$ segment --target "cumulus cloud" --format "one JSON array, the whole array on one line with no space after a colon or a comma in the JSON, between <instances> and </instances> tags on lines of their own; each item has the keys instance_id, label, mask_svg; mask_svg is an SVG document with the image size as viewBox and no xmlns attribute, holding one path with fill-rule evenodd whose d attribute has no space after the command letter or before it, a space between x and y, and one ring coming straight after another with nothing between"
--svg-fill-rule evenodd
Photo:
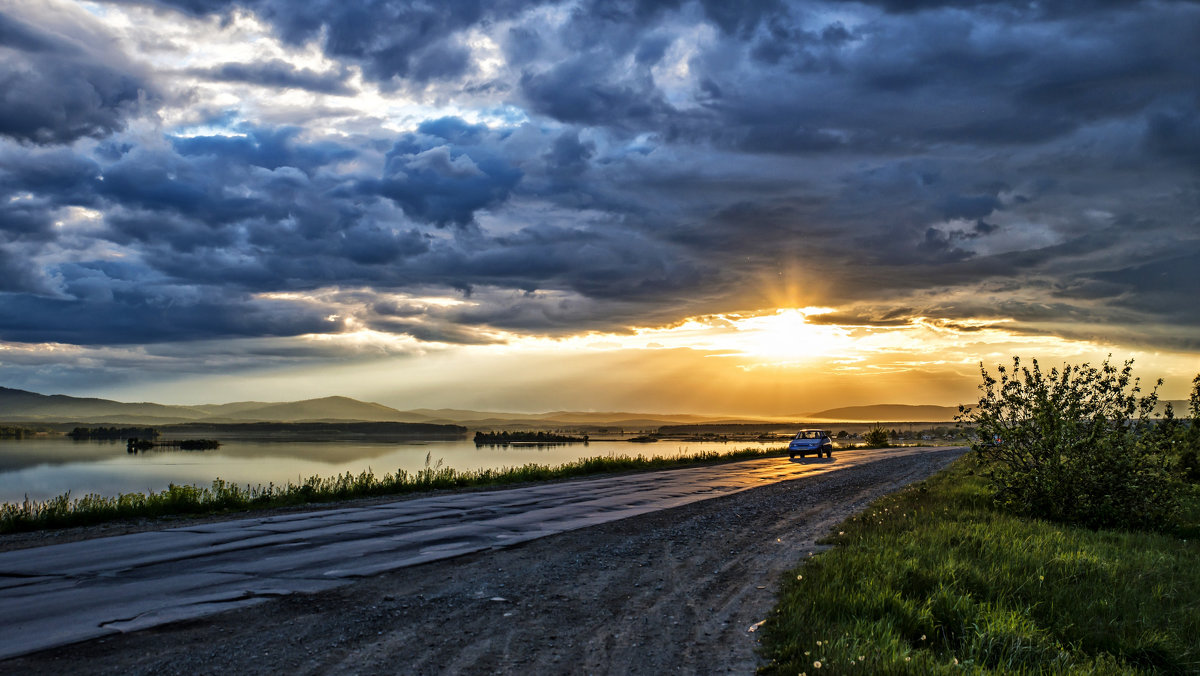
<instances>
[{"instance_id":1,"label":"cumulus cloud","mask_svg":"<svg viewBox=\"0 0 1200 676\"><path fill-rule=\"evenodd\" d=\"M145 73L130 63L117 46L111 33L82 11L56 3L17 5L0 2L0 136L35 144L55 144L68 143L82 137L102 137L124 128L128 116L136 114L141 101L156 98L156 88Z\"/></svg>"},{"instance_id":2,"label":"cumulus cloud","mask_svg":"<svg viewBox=\"0 0 1200 676\"><path fill-rule=\"evenodd\" d=\"M163 0L158 20L190 21L250 12L285 46L314 50L324 62L236 56L199 68L175 62L163 72L193 78L157 100L151 59L123 55L114 30L78 11L6 10L0 18L1 77L8 78L0 106L1 340L96 345L342 333L357 327L429 342L475 344L503 340L504 333L556 335L671 323L689 315L791 304L844 306L838 317L875 326L901 325L914 317L1012 319L1029 330L1140 321L1161 345L1183 345L1177 326L1200 325L1200 310L1186 299L1200 284L1185 262L1196 252L1196 171L1200 8L1188 3L1065 5L933 2L836 4L692 1L433 3ZM227 88L199 107L193 98L225 82L270 90L239 101ZM389 298L419 290L468 300L462 304L392 303ZM129 129L128 120L147 99L161 110L154 130ZM295 300L354 287L363 299Z\"/></svg>"},{"instance_id":3,"label":"cumulus cloud","mask_svg":"<svg viewBox=\"0 0 1200 676\"><path fill-rule=\"evenodd\" d=\"M348 83L349 72L344 68L336 72L322 73L307 69L298 69L293 65L278 59L258 63L226 63L219 66L203 69L194 69L189 72L193 75L210 80L229 82L240 82L278 89L299 89L328 94L348 95L354 92Z\"/></svg>"},{"instance_id":4,"label":"cumulus cloud","mask_svg":"<svg viewBox=\"0 0 1200 676\"><path fill-rule=\"evenodd\" d=\"M415 134L404 134L386 155L387 160L382 179L378 185L378 192L394 201L412 218L439 225L465 225L472 221L476 211L503 203L523 176L522 172L482 141L486 128L466 124L456 118L443 118L423 123Z\"/></svg>"}]
</instances>

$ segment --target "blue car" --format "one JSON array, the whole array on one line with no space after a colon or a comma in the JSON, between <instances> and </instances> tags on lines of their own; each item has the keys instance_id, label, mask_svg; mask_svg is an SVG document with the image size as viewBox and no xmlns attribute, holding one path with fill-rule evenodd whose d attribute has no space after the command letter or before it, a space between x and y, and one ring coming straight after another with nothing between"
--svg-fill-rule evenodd
<instances>
[{"instance_id":1,"label":"blue car","mask_svg":"<svg viewBox=\"0 0 1200 676\"><path fill-rule=\"evenodd\" d=\"M831 458L833 448L830 432L823 430L807 429L799 431L789 444L789 455L793 460L798 454L801 458L810 453L816 453L819 459L823 453L826 458Z\"/></svg>"}]
</instances>

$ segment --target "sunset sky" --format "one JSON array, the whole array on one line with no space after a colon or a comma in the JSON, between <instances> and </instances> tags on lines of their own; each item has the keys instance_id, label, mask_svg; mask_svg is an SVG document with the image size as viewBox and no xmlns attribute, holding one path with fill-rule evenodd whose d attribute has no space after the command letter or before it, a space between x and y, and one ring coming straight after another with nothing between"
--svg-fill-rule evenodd
<instances>
[{"instance_id":1,"label":"sunset sky","mask_svg":"<svg viewBox=\"0 0 1200 676\"><path fill-rule=\"evenodd\" d=\"M451 407L515 411L612 410L782 416L870 403L953 404L972 400L980 370L1018 355L1050 362L1134 358L1138 375L1168 380L1162 394L1181 399L1200 368L1200 6L1194 2L686 1L125 0L109 2L0 0L0 385L44 392L178 403L297 399L339 394L404 408Z\"/></svg>"}]
</instances>

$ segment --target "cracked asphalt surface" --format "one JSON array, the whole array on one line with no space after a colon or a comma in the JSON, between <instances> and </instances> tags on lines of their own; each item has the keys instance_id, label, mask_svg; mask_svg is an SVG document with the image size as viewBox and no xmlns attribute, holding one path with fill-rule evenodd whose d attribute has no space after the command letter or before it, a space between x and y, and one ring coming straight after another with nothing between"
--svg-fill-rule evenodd
<instances>
[{"instance_id":1,"label":"cracked asphalt surface","mask_svg":"<svg viewBox=\"0 0 1200 676\"><path fill-rule=\"evenodd\" d=\"M481 492L448 494L384 504L212 523L0 553L0 655L0 671L19 673L211 673L233 670L243 673L487 673L574 673L751 672L757 664L754 636L746 630L770 609L779 576L807 554L821 535L875 498L939 470L963 450L922 448L839 452L832 461L776 458Z\"/></svg>"}]
</instances>

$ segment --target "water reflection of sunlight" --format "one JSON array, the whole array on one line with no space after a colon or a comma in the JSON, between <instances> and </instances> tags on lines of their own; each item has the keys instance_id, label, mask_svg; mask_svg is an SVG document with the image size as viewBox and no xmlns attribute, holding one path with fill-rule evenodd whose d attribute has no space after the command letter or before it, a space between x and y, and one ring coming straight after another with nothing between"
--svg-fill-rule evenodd
<instances>
[{"instance_id":1,"label":"water reflection of sunlight","mask_svg":"<svg viewBox=\"0 0 1200 676\"><path fill-rule=\"evenodd\" d=\"M399 471L418 472L429 462L462 471L523 466L527 464L558 465L583 458L621 455L669 456L717 451L726 452L749 446L763 446L757 442L691 442L685 448L672 444L639 445L621 441L594 441L589 444L570 444L552 447L482 448L466 438L452 441L360 442L275 442L224 440L219 451L196 452L182 460L178 454L128 454L122 444L78 444L66 439L0 444L0 502L20 502L26 497L41 501L69 491L73 498L96 492L103 495L164 490L170 483L208 486L217 478L240 485L297 482L312 476L330 477L349 472L356 475L369 470L378 476Z\"/></svg>"}]
</instances>

